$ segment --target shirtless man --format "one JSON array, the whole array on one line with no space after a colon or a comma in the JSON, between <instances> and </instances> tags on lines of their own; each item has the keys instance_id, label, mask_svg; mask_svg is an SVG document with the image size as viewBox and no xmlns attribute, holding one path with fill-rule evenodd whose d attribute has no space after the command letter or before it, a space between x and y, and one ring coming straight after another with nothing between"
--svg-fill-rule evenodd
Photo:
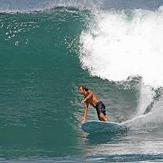
<instances>
[{"instance_id":1,"label":"shirtless man","mask_svg":"<svg viewBox=\"0 0 163 163\"><path fill-rule=\"evenodd\" d=\"M90 90L84 86L79 86L79 93L83 95L84 97L85 98L81 101L82 105L83 103L85 107L84 110L84 114L81 120L82 122L86 121L88 111L88 107L90 103L94 108L96 108L97 113L98 117L99 120L102 121L108 121L108 118L106 114L105 106L102 101L100 101L98 97Z\"/></svg>"}]
</instances>

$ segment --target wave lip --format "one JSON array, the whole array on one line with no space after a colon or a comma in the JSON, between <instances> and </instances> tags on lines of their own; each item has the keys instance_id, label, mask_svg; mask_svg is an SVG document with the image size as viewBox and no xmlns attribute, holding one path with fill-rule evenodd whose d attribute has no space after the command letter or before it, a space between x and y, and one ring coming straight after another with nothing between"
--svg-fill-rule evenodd
<instances>
[{"instance_id":1,"label":"wave lip","mask_svg":"<svg viewBox=\"0 0 163 163\"><path fill-rule=\"evenodd\" d=\"M16 13L18 12L23 13L27 13L40 11L51 10L60 7L70 8L85 9L94 9L100 6L100 4L98 1L94 0L87 1L69 0L58 0L60 1L46 0L37 1L31 0L26 1L12 0L1 0L0 13Z\"/></svg>"}]
</instances>

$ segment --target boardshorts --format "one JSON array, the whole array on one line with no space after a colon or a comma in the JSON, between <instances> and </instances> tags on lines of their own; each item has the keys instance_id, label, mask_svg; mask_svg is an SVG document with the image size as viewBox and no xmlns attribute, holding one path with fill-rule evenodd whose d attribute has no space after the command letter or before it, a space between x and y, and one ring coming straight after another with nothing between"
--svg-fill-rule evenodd
<instances>
[{"instance_id":1,"label":"boardshorts","mask_svg":"<svg viewBox=\"0 0 163 163\"><path fill-rule=\"evenodd\" d=\"M102 114L106 115L106 112L104 103L101 101L99 101L96 105L95 109L96 107L96 109L99 120L100 120L100 113L104 113Z\"/></svg>"}]
</instances>

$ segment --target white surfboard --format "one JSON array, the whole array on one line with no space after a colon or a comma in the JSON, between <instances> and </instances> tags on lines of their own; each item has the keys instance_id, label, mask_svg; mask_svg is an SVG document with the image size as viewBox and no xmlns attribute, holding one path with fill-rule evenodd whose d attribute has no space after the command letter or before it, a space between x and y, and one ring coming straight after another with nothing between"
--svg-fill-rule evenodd
<instances>
[{"instance_id":1,"label":"white surfboard","mask_svg":"<svg viewBox=\"0 0 163 163\"><path fill-rule=\"evenodd\" d=\"M124 125L120 123L113 122L109 122L95 121L86 121L88 122L83 123L81 127L84 131L90 134L97 133L118 133L125 132L127 131L127 127Z\"/></svg>"}]
</instances>

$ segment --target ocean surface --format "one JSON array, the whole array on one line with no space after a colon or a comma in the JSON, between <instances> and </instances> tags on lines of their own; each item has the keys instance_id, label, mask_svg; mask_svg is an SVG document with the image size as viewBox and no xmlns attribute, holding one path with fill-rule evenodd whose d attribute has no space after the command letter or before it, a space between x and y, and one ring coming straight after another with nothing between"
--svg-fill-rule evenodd
<instances>
[{"instance_id":1,"label":"ocean surface","mask_svg":"<svg viewBox=\"0 0 163 163\"><path fill-rule=\"evenodd\" d=\"M58 1L52 0L0 0L0 162L6 163L9 162L37 162L41 163L48 162L67 163L80 162L98 163L105 162L163 162L163 91L163 48L162 44L163 40L163 0L106 0L100 1L92 0L84 1L62 0ZM82 97L78 92L78 85L85 85L96 93L105 104L107 112L111 121L124 123L128 127L128 131L122 134L112 135L105 134L99 135L88 135L82 131L81 126L80 119L83 113L83 107L81 103ZM91 107L88 116L88 120L97 120L96 110Z\"/></svg>"}]
</instances>

